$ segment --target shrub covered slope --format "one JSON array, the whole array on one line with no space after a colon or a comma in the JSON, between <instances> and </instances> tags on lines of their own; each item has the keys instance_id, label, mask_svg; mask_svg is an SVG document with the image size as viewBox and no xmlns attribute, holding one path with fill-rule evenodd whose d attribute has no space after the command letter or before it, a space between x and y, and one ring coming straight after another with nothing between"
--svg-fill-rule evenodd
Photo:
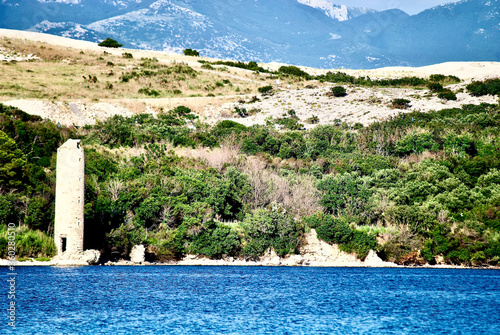
<instances>
[{"instance_id":1,"label":"shrub covered slope","mask_svg":"<svg viewBox=\"0 0 500 335\"><path fill-rule=\"evenodd\" d=\"M231 121L223 121L212 127L198 121L188 108L180 107L159 116L139 115L129 118L117 117L80 129L60 127L12 108L0 106L0 213L2 225L0 245L6 244L6 222L19 224L19 256L51 256L55 252L50 237L53 231L56 149L68 138L82 138L86 149L85 210L86 248L100 249L108 260L125 258L134 244L146 244L148 259L162 261L181 257L188 253L217 258L225 256L257 258L271 247L280 255L297 253L303 232L315 227L320 238L364 258L370 249L375 249L384 259L402 264L418 264L440 262L471 265L498 264L500 249L500 106L483 104L428 113L412 112L363 128L344 124L317 127L312 130L279 132L268 126L246 127ZM186 122L194 122L195 127L186 127Z\"/></svg>"}]
</instances>

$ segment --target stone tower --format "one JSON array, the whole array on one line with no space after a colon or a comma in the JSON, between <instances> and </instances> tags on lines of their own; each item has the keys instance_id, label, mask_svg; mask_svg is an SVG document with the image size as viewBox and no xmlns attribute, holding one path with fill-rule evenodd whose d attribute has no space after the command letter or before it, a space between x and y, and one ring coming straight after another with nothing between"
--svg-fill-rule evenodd
<instances>
[{"instance_id":1,"label":"stone tower","mask_svg":"<svg viewBox=\"0 0 500 335\"><path fill-rule=\"evenodd\" d=\"M83 251L84 229L84 151L80 140L69 139L58 149L57 154L56 191L55 219L54 236L58 255L65 253L74 254Z\"/></svg>"}]
</instances>

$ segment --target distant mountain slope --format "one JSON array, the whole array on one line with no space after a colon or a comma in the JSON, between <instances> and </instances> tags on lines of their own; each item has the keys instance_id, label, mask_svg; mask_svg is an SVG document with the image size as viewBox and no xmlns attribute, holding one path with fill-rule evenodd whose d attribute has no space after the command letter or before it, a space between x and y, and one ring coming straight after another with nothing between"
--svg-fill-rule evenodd
<instances>
[{"instance_id":1,"label":"distant mountain slope","mask_svg":"<svg viewBox=\"0 0 500 335\"><path fill-rule=\"evenodd\" d=\"M411 17L400 10L377 11L336 5L331 0L213 0L12 0L0 2L0 28L25 29L97 42L107 37L117 39L127 47L175 51L192 48L206 56L241 60L272 61L325 68L370 68L401 65L416 66L448 61L481 60L486 61L500 60L500 21L498 0L466 0L451 4L439 6Z\"/></svg>"},{"instance_id":2,"label":"distant mountain slope","mask_svg":"<svg viewBox=\"0 0 500 335\"><path fill-rule=\"evenodd\" d=\"M96 41L108 36L116 39L128 47L176 51L180 52L183 48L192 48L198 50L205 56L243 60L273 61L320 67L375 67L391 65L393 61L386 57L383 52L365 43L353 47L356 38L363 33L364 27L346 26L350 19L366 12L370 15L377 15L376 11L338 7L346 16L331 17L331 10L326 12L324 8L314 8L315 3L291 0L258 1L222 0L211 2L199 0L188 0L180 1L158 0L147 5L142 1L142 8L86 24L66 21L57 24L47 20L32 26L30 30L64 36ZM91 0L81 0L82 5Z\"/></svg>"},{"instance_id":3,"label":"distant mountain slope","mask_svg":"<svg viewBox=\"0 0 500 335\"><path fill-rule=\"evenodd\" d=\"M154 0L121 0L117 1L111 0L13 0L0 0L0 27L14 29L25 30L44 21L59 22L72 22L82 24L87 24L144 7L154 2Z\"/></svg>"},{"instance_id":4,"label":"distant mountain slope","mask_svg":"<svg viewBox=\"0 0 500 335\"><path fill-rule=\"evenodd\" d=\"M378 35L373 37L369 43L398 56L417 66L448 61L500 61L500 2L496 0L465 0L456 3L438 6L389 26Z\"/></svg>"},{"instance_id":5,"label":"distant mountain slope","mask_svg":"<svg viewBox=\"0 0 500 335\"><path fill-rule=\"evenodd\" d=\"M335 20L342 21L346 21L352 18L369 13L376 12L375 10L364 8L358 8L348 7L344 5L336 5L332 2L328 0L297 0L298 2L311 7L322 10L326 13L325 14Z\"/></svg>"}]
</instances>

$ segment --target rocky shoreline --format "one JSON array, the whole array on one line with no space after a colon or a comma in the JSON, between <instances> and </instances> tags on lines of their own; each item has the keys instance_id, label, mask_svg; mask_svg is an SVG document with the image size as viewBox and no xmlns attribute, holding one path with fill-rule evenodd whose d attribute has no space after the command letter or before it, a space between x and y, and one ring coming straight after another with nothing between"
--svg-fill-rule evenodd
<instances>
[{"instance_id":1,"label":"rocky shoreline","mask_svg":"<svg viewBox=\"0 0 500 335\"><path fill-rule=\"evenodd\" d=\"M444 265L434 265L426 264L421 266L415 265L398 265L394 263L386 262L378 262L376 263L363 261L348 263L339 262L339 263L324 261L300 262L300 255L293 255L285 258L263 259L257 261L234 259L215 259L201 258L195 255L188 255L184 259L177 261L171 261L162 263L145 261L138 263L127 260L122 260L114 262L109 261L104 263L91 264L79 261L69 260L58 260L42 261L30 260L21 262L17 261L13 262L5 259L0 259L0 267L5 267L9 266L18 267L43 266L60 267L99 266L250 266L273 267L320 267L371 268L398 268L431 269L472 269L495 270L500 270L500 267L490 266L482 266Z\"/></svg>"},{"instance_id":2,"label":"rocky shoreline","mask_svg":"<svg viewBox=\"0 0 500 335\"><path fill-rule=\"evenodd\" d=\"M427 264L419 266L415 265L408 266L382 261L372 249L363 262L354 255L346 253L340 250L337 245L331 245L318 239L316 233L313 228L305 237L305 244L300 250L300 254L280 257L271 249L258 260L249 260L227 257L220 259L210 259L206 257L197 255L186 255L183 259L161 263L157 262L149 262L144 259L144 246L135 246L130 255L130 260L121 260L114 262L109 261L105 262L100 261L100 253L96 250L87 250L78 254L69 255L65 254L56 256L48 261L38 261L34 259L22 262L0 259L0 266L48 266L61 267L84 266L270 266L293 267L356 267L379 268L422 268L445 269L500 269L500 267L471 267L459 265L446 265L442 264L434 265Z\"/></svg>"}]
</instances>

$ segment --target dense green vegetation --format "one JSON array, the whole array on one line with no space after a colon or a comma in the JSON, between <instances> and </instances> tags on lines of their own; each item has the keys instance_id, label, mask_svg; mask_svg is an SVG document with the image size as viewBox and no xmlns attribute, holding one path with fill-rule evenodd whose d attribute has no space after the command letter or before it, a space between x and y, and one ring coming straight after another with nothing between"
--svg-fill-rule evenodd
<instances>
[{"instance_id":1,"label":"dense green vegetation","mask_svg":"<svg viewBox=\"0 0 500 335\"><path fill-rule=\"evenodd\" d=\"M500 95L500 77L495 79L488 79L482 82L480 81L474 81L466 87L470 94L474 96L495 95Z\"/></svg>"},{"instance_id":2,"label":"dense green vegetation","mask_svg":"<svg viewBox=\"0 0 500 335\"><path fill-rule=\"evenodd\" d=\"M68 138L82 138L86 151L85 208L86 248L100 249L108 260L126 257L134 244L145 243L149 260L166 260L192 253L214 258L228 256L256 258L272 247L280 256L296 252L303 234L310 228L315 228L320 238L364 258L370 249L376 250L384 259L402 264L433 263L440 260L452 264L497 264L500 259L500 106L484 104L427 113L411 112L365 127L355 127L345 124L319 126L309 131L275 131L273 124L280 123L292 130L297 120L292 111L267 126L246 127L231 121L223 121L212 127L199 122L189 109L182 106L154 117L140 114L130 118L116 116L104 122L78 129L61 127L14 109L0 105L0 213L1 219L0 246L6 243L6 222L18 223L20 257L50 256L55 252L51 240L54 204L55 154L57 147ZM182 147L197 148L198 156L185 155ZM195 129L186 128L186 122L194 122Z\"/></svg>"},{"instance_id":3,"label":"dense green vegetation","mask_svg":"<svg viewBox=\"0 0 500 335\"><path fill-rule=\"evenodd\" d=\"M458 77L450 75L447 76L439 74L430 75L428 79L417 77L407 77L387 79L372 79L369 77L356 77L339 71L335 73L329 72L323 75L311 75L295 66L281 66L277 71L273 71L259 67L257 63L252 61L247 63L243 62L221 61L213 62L199 61L206 65L223 65L251 70L257 72L270 74L277 77L291 77L302 80L317 80L321 82L341 83L369 87L402 87L429 88L436 93L443 91L443 85L455 84L461 81ZM485 81L490 91L494 90L498 91L499 84L495 80ZM479 91L484 92L485 88L480 88ZM497 93L485 93L479 95L492 94ZM450 97L449 94L442 98ZM436 90L437 86L441 88ZM476 82L472 83L477 86ZM450 90L444 90L447 92Z\"/></svg>"},{"instance_id":4,"label":"dense green vegetation","mask_svg":"<svg viewBox=\"0 0 500 335\"><path fill-rule=\"evenodd\" d=\"M189 49L184 49L183 52L184 55L189 56L199 57L199 52L196 50L195 50L188 48Z\"/></svg>"},{"instance_id":5,"label":"dense green vegetation","mask_svg":"<svg viewBox=\"0 0 500 335\"><path fill-rule=\"evenodd\" d=\"M115 48L119 48L123 46L124 45L119 43L115 40L110 38L106 38L106 39L99 43L98 46L105 47Z\"/></svg>"},{"instance_id":6,"label":"dense green vegetation","mask_svg":"<svg viewBox=\"0 0 500 335\"><path fill-rule=\"evenodd\" d=\"M342 83L351 84L358 86L377 87L419 87L423 88L432 84L446 84L444 85L459 83L460 79L454 76L432 75L427 79L416 77L406 77L391 79L375 79L373 80L369 77L360 77L352 76L342 72L333 73L329 71L327 74L313 77L315 79L324 82Z\"/></svg>"},{"instance_id":7,"label":"dense green vegetation","mask_svg":"<svg viewBox=\"0 0 500 335\"><path fill-rule=\"evenodd\" d=\"M240 68L257 72L264 73L269 73L271 72L261 67L259 67L257 63L253 61L251 61L247 63L239 61L236 62L232 61L220 61L212 62L201 60L200 63L208 65L212 64L213 65L223 65L233 67Z\"/></svg>"}]
</instances>

